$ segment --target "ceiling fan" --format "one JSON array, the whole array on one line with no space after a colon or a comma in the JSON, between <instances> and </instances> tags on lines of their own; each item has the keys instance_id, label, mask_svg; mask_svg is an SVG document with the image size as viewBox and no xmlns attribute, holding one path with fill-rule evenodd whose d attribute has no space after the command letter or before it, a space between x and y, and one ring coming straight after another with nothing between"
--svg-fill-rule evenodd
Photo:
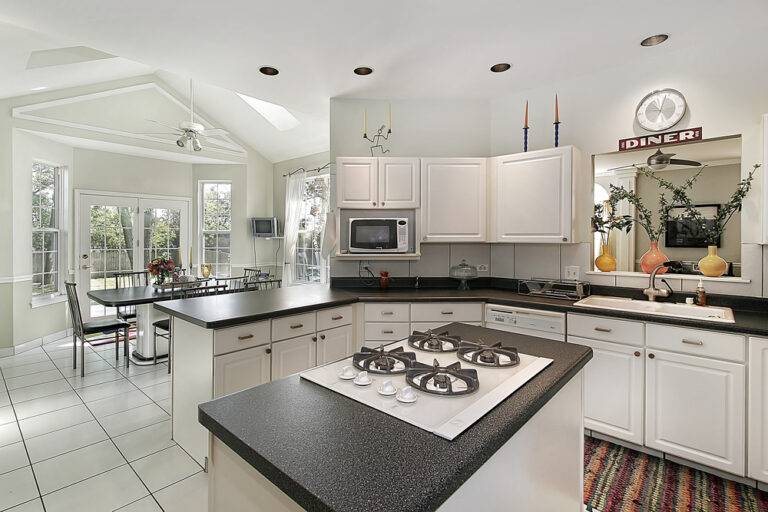
<instances>
[{"instance_id":1,"label":"ceiling fan","mask_svg":"<svg viewBox=\"0 0 768 512\"><path fill-rule=\"evenodd\" d=\"M181 121L175 126L155 120L148 119L148 121L170 128L173 132L154 133L145 135L170 135L179 136L175 143L181 148L184 148L188 142L190 147L193 151L200 151L204 148L201 143L201 139L207 143L213 143L215 146L217 141L209 139L210 137L228 135L227 131L221 128L206 128L202 124L195 122L194 106L193 83L190 78L190 106L189 104L190 118L188 121Z\"/></svg>"},{"instance_id":2,"label":"ceiling fan","mask_svg":"<svg viewBox=\"0 0 768 512\"><path fill-rule=\"evenodd\" d=\"M657 151L648 157L645 163L638 163L621 166L606 170L606 171L613 171L631 168L637 168L645 166L655 171L664 169L669 165L676 165L696 167L703 166L700 162L689 160L671 158L676 155L673 153L663 153L659 148Z\"/></svg>"}]
</instances>

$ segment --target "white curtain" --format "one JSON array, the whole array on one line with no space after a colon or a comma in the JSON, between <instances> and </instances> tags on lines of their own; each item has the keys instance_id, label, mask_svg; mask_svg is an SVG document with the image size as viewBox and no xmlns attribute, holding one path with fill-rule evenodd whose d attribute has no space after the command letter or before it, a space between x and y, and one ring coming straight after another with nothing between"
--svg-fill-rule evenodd
<instances>
[{"instance_id":1,"label":"white curtain","mask_svg":"<svg viewBox=\"0 0 768 512\"><path fill-rule=\"evenodd\" d=\"M294 264L295 260L300 219L304 194L304 184L306 172L304 170L300 170L287 177L286 189L285 220L284 232L285 240L283 282L283 286L291 286L295 284L296 270Z\"/></svg>"},{"instance_id":2,"label":"white curtain","mask_svg":"<svg viewBox=\"0 0 768 512\"><path fill-rule=\"evenodd\" d=\"M328 283L330 280L330 276L328 276L328 262L332 255L333 256L337 241L336 236L336 217L334 211L327 211L323 236L321 242L321 252L322 262L321 283Z\"/></svg>"}]
</instances>

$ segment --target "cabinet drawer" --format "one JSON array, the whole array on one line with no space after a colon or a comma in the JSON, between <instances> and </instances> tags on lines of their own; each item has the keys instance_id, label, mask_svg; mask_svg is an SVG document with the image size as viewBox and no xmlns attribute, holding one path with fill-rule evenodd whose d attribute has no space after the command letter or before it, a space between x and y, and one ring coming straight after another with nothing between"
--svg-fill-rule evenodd
<instances>
[{"instance_id":1,"label":"cabinet drawer","mask_svg":"<svg viewBox=\"0 0 768 512\"><path fill-rule=\"evenodd\" d=\"M267 344L270 342L270 322L268 320L234 327L214 330L214 355L220 355L235 351Z\"/></svg>"},{"instance_id":2,"label":"cabinet drawer","mask_svg":"<svg viewBox=\"0 0 768 512\"><path fill-rule=\"evenodd\" d=\"M365 325L365 341L394 341L403 339L408 337L410 333L409 323L383 322L367 322Z\"/></svg>"},{"instance_id":3,"label":"cabinet drawer","mask_svg":"<svg viewBox=\"0 0 768 512\"><path fill-rule=\"evenodd\" d=\"M351 324L353 320L353 306L343 306L343 307L324 309L317 312L317 330L320 331L345 325Z\"/></svg>"},{"instance_id":4,"label":"cabinet drawer","mask_svg":"<svg viewBox=\"0 0 768 512\"><path fill-rule=\"evenodd\" d=\"M567 330L568 336L578 336L593 339L626 344L636 346L642 346L644 342L644 326L642 322L638 322L605 317L592 316L568 313L567 318Z\"/></svg>"},{"instance_id":5,"label":"cabinet drawer","mask_svg":"<svg viewBox=\"0 0 768 512\"><path fill-rule=\"evenodd\" d=\"M744 336L704 330L685 328L654 324L646 324L646 343L647 347L700 356L739 362L745 362L745 345L746 341Z\"/></svg>"},{"instance_id":6,"label":"cabinet drawer","mask_svg":"<svg viewBox=\"0 0 768 512\"><path fill-rule=\"evenodd\" d=\"M410 305L407 303L370 303L365 305L365 322L409 322Z\"/></svg>"},{"instance_id":7,"label":"cabinet drawer","mask_svg":"<svg viewBox=\"0 0 768 512\"><path fill-rule=\"evenodd\" d=\"M316 328L315 317L315 312L274 319L272 321L272 341L276 341L295 337L315 332Z\"/></svg>"},{"instance_id":8,"label":"cabinet drawer","mask_svg":"<svg viewBox=\"0 0 768 512\"><path fill-rule=\"evenodd\" d=\"M483 307L481 303L446 303L417 303L411 304L411 317L412 321L425 322L430 322L444 320L447 322L455 321L460 322L478 322L482 321L482 315Z\"/></svg>"}]
</instances>

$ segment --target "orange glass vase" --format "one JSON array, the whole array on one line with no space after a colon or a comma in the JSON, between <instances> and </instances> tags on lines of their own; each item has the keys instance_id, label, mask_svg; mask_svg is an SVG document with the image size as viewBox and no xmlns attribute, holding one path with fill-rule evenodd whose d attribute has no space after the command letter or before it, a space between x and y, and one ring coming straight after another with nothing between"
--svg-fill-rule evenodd
<instances>
[{"instance_id":1,"label":"orange glass vase","mask_svg":"<svg viewBox=\"0 0 768 512\"><path fill-rule=\"evenodd\" d=\"M640 264L641 268L645 273L650 274L656 266L669 261L669 259L659 248L659 241L650 241L650 249L641 257ZM666 273L668 269L667 267L662 267L656 274L662 274Z\"/></svg>"}]
</instances>

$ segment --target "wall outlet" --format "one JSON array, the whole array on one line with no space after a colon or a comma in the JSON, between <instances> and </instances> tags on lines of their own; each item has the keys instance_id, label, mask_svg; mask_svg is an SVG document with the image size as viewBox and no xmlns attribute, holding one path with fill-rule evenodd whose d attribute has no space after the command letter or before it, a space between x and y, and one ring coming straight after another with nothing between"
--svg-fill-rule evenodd
<instances>
[{"instance_id":1,"label":"wall outlet","mask_svg":"<svg viewBox=\"0 0 768 512\"><path fill-rule=\"evenodd\" d=\"M580 266L565 266L565 280L579 280L580 272Z\"/></svg>"},{"instance_id":2,"label":"wall outlet","mask_svg":"<svg viewBox=\"0 0 768 512\"><path fill-rule=\"evenodd\" d=\"M478 272L488 272L489 270L489 265L487 264L478 264L477 267Z\"/></svg>"}]
</instances>

